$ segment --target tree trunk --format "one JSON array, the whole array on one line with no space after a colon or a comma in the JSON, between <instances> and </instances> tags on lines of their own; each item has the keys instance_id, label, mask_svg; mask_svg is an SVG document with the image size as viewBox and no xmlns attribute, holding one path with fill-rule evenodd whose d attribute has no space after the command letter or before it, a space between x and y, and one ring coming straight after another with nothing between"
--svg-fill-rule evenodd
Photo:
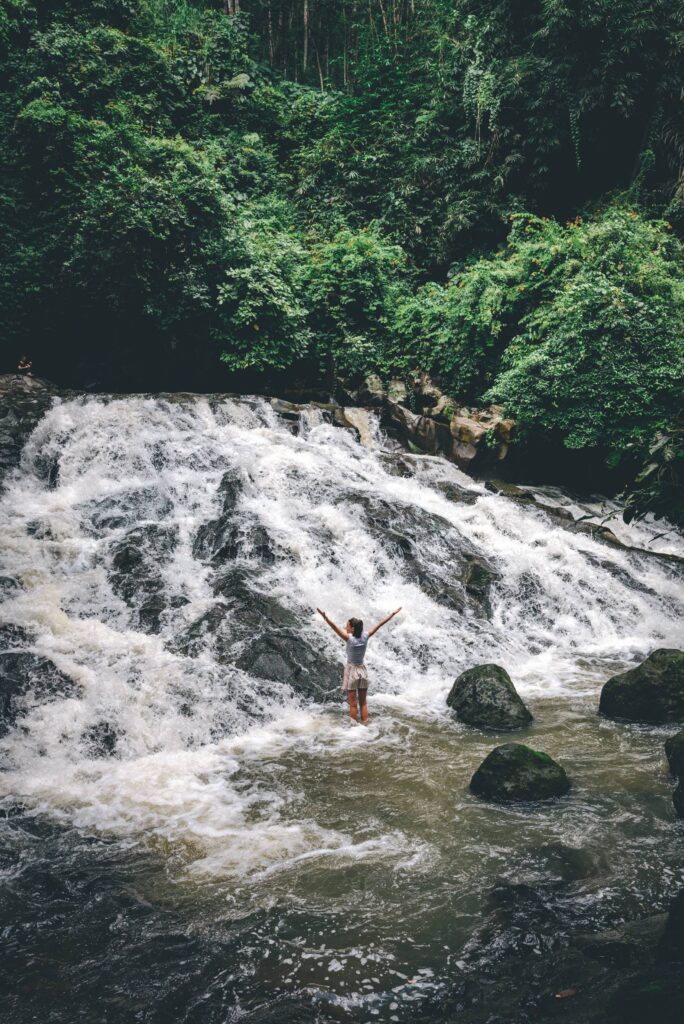
<instances>
[{"instance_id":1,"label":"tree trunk","mask_svg":"<svg viewBox=\"0 0 684 1024\"><path fill-rule=\"evenodd\" d=\"M308 0L303 0L303 51L302 64L303 72L306 72L308 61L308 37L309 15Z\"/></svg>"}]
</instances>

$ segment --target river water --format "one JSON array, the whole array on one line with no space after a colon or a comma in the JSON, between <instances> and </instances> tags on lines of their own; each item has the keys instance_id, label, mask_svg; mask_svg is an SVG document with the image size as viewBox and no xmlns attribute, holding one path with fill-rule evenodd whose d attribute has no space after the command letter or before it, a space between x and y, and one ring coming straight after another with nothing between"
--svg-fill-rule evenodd
<instances>
[{"instance_id":1,"label":"river water","mask_svg":"<svg viewBox=\"0 0 684 1024\"><path fill-rule=\"evenodd\" d=\"M0 575L14 578L0 607L6 651L25 650L55 666L68 686L30 686L0 744L0 879L4 985L13 1021L390 1021L459 1019L466 979L524 946L536 957L570 930L593 930L661 910L684 882L682 825L675 821L662 743L673 730L627 726L598 718L598 695L604 679L661 647L681 646L683 590L677 565L651 554L631 552L567 530L542 511L493 494L439 458L400 454L370 421L362 443L312 408L288 423L264 400L165 396L59 400L36 427L0 501ZM493 661L505 666L536 719L518 738L560 760L574 781L570 796L548 806L507 808L480 803L468 792L469 777L500 737L465 728L452 719L444 701L455 676L472 665ZM349 724L339 695L323 700L342 666L343 645L313 612L320 605L339 623L355 613L370 623L400 604L404 611L368 645L370 725ZM621 537L639 547L681 552L681 539L646 526L619 527ZM264 641L274 657L255 661Z\"/></svg>"}]
</instances>

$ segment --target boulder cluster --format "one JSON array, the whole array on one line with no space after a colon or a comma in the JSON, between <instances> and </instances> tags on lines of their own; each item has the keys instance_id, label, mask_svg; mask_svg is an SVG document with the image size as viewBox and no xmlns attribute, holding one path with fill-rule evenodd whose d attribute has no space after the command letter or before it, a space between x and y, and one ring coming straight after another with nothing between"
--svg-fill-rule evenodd
<instances>
[{"instance_id":1,"label":"boulder cluster","mask_svg":"<svg viewBox=\"0 0 684 1024\"><path fill-rule=\"evenodd\" d=\"M613 719L643 724L661 725L684 722L684 652L672 649L658 649L641 664L608 680L602 688L598 712ZM519 743L507 743L492 750L473 776L470 783L471 791L480 798L503 802L547 799L564 795L570 790L570 782L563 768L546 754ZM501 732L524 728L534 720L504 668L494 664L485 664L468 669L456 679L447 697L447 704L459 721L476 728ZM665 751L672 775L679 780L673 795L674 807L679 817L684 817L684 728L666 740Z\"/></svg>"},{"instance_id":2,"label":"boulder cluster","mask_svg":"<svg viewBox=\"0 0 684 1024\"><path fill-rule=\"evenodd\" d=\"M660 725L684 722L684 652L674 649L657 649L640 665L608 680L602 690L599 707L600 713L610 718L637 723ZM678 816L684 819L684 728L666 741L665 750L671 772L679 781L673 795L673 803Z\"/></svg>"}]
</instances>

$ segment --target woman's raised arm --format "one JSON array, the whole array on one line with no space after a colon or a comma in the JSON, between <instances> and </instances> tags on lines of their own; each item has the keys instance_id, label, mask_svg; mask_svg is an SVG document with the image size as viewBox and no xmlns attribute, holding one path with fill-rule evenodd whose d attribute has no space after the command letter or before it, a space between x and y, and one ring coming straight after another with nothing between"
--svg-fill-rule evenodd
<instances>
[{"instance_id":1,"label":"woman's raised arm","mask_svg":"<svg viewBox=\"0 0 684 1024\"><path fill-rule=\"evenodd\" d=\"M333 622L328 617L324 611L317 607L317 612L322 616L324 620L337 634L340 638L346 642L348 638L347 634L342 630Z\"/></svg>"},{"instance_id":2,"label":"woman's raised arm","mask_svg":"<svg viewBox=\"0 0 684 1024\"><path fill-rule=\"evenodd\" d=\"M374 635L379 629L393 618L397 614L401 611L401 607L399 607L384 619L380 621L368 631L368 636L370 637Z\"/></svg>"}]
</instances>

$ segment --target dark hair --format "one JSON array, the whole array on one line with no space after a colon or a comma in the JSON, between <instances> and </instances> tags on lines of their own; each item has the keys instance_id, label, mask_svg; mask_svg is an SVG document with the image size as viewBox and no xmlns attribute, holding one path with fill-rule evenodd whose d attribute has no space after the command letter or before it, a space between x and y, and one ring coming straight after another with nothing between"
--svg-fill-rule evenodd
<instances>
[{"instance_id":1,"label":"dark hair","mask_svg":"<svg viewBox=\"0 0 684 1024\"><path fill-rule=\"evenodd\" d=\"M352 629L353 634L355 638L360 638L362 634L363 630L363 620L355 618L350 618L348 621L348 625L350 625Z\"/></svg>"}]
</instances>

